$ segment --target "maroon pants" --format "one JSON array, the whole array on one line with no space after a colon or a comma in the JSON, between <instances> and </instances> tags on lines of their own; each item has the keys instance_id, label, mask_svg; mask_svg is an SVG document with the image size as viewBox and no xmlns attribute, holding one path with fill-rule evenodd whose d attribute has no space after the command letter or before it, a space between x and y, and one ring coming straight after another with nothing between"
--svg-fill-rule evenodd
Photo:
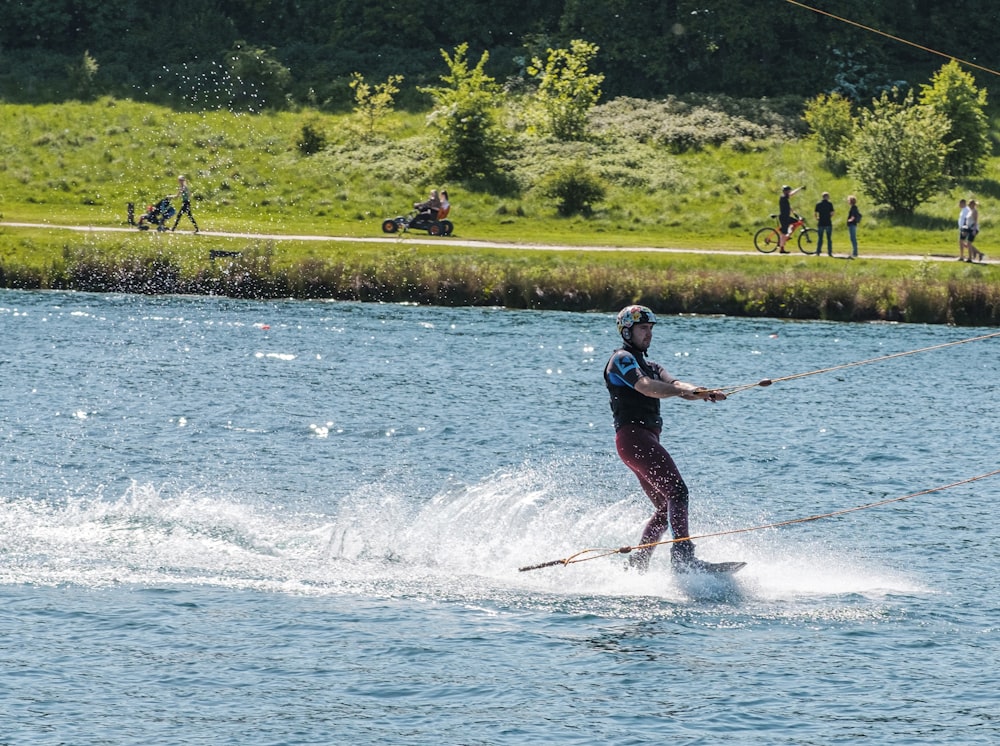
<instances>
[{"instance_id":1,"label":"maroon pants","mask_svg":"<svg viewBox=\"0 0 1000 746\"><path fill-rule=\"evenodd\" d=\"M645 544L658 542L669 526L675 539L689 536L688 515L688 490L671 456L660 443L658 431L635 425L625 425L616 432L616 448L621 459L638 477L641 487L655 507L655 513L646 525L640 543ZM648 562L650 550L642 550L643 556L637 559Z\"/></svg>"}]
</instances>

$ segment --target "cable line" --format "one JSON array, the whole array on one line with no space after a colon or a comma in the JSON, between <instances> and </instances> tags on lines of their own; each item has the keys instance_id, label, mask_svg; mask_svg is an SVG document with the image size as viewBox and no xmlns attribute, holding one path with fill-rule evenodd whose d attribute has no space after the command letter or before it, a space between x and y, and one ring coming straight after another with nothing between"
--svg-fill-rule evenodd
<instances>
[{"instance_id":1,"label":"cable line","mask_svg":"<svg viewBox=\"0 0 1000 746\"><path fill-rule=\"evenodd\" d=\"M831 512L752 527L717 532L688 537L683 537L633 546L624 546L617 548L598 548L584 549L568 557L519 568L521 572L559 565L567 565L617 554L627 554L636 549L644 549L682 541L709 538L787 526L846 514L906 500L966 484L1000 474L1000 468L993 471L949 484L897 497ZM728 396L756 387L766 387L776 383L878 362L987 339L1000 336L1000 331L988 334L939 344L917 349L839 365L773 379L766 379L753 383L721 390Z\"/></svg>"},{"instance_id":2,"label":"cable line","mask_svg":"<svg viewBox=\"0 0 1000 746\"><path fill-rule=\"evenodd\" d=\"M730 396L736 393L757 387L766 387L779 382L784 382L810 376L883 361L949 347L987 339L1000 336L1000 332L992 333L903 352L895 353L865 360L852 362L816 370L772 379L763 379L757 382L733 387L726 389L721 389L726 396Z\"/></svg>"},{"instance_id":3,"label":"cable line","mask_svg":"<svg viewBox=\"0 0 1000 746\"><path fill-rule=\"evenodd\" d=\"M568 565L618 554L627 554L635 550L644 549L683 541L704 539L776 528L838 516L882 506L968 484L1000 474L1000 468L996 470L947 484L914 492L900 497L891 498L826 513L744 528L727 530L654 542L633 546L624 546L617 548L594 548L582 550L566 558L553 560L519 568L520 572L529 571L559 565Z\"/></svg>"},{"instance_id":4,"label":"cable line","mask_svg":"<svg viewBox=\"0 0 1000 746\"><path fill-rule=\"evenodd\" d=\"M916 43L888 33L836 15L807 5L796 0L784 0L788 3L861 29L916 48L948 59L953 59L960 63L1000 77L1000 72L937 50Z\"/></svg>"}]
</instances>

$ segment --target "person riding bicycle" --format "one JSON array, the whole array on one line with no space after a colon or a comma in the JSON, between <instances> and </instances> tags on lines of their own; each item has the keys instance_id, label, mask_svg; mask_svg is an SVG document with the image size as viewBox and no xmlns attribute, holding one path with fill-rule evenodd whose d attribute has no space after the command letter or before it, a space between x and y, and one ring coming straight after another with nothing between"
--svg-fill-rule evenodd
<instances>
[{"instance_id":1,"label":"person riding bicycle","mask_svg":"<svg viewBox=\"0 0 1000 746\"><path fill-rule=\"evenodd\" d=\"M780 253L790 253L785 249L785 245L789 236L790 227L795 221L791 208L790 201L790 197L805 188L803 187L794 189L788 185L782 186L782 195L779 199L779 245Z\"/></svg>"}]
</instances>

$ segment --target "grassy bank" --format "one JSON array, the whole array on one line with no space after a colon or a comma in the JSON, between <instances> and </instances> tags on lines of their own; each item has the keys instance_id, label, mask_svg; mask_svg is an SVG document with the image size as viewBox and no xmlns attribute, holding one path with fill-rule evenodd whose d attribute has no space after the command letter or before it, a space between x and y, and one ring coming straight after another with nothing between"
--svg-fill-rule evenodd
<instances>
[{"instance_id":1,"label":"grassy bank","mask_svg":"<svg viewBox=\"0 0 1000 746\"><path fill-rule=\"evenodd\" d=\"M581 246L579 253L462 249L442 239L440 245L328 243L134 233L76 234L0 227L0 284L9 287L220 293L248 297L296 296L609 310L631 301L645 302L664 312L719 313L797 318L878 319L967 324L1000 323L997 267L934 262L843 261L758 255L752 248L753 232L770 221L781 183L808 184L796 207L809 216L821 190L831 191L842 214L857 185L823 171L811 143L777 135L765 141L712 147L679 155L629 138L566 144L525 139L509 164L508 188L498 195L469 184L450 184L457 238ZM4 220L121 227L127 201L143 204L176 189L176 175L183 173L193 182L198 223L209 230L367 237L380 235L380 218L400 213L437 183L423 116L394 114L380 137L362 142L350 117L300 113L249 116L220 111L186 115L135 102L106 100L39 107L0 105L0 209ZM983 249L990 256L991 202L1000 192L996 181L982 179L955 186L903 223L862 203L861 254L954 255L954 203L960 194L982 199ZM569 159L597 172L609 190L592 217L563 218L534 187L544 174ZM746 256L592 252L587 246L677 247L747 251ZM306 123L326 135L326 149L307 157L295 146ZM848 237L838 220L834 251L845 252ZM241 252L236 258L208 259L211 250Z\"/></svg>"},{"instance_id":2,"label":"grassy bank","mask_svg":"<svg viewBox=\"0 0 1000 746\"><path fill-rule=\"evenodd\" d=\"M774 258L712 254L615 253L587 250L554 252L416 245L402 241L389 245L221 238L183 234L92 235L60 241L45 230L16 242L44 260L29 266L4 258L0 262L0 284L7 287L67 289L107 292L214 294L248 298L328 298L386 302L404 301L440 305L494 305L515 308L567 310L615 310L633 301L650 305L662 313L687 313L851 321L875 320L972 325L1000 325L1000 297L993 267L929 261L837 261L804 256ZM226 256L211 258L212 252L228 252Z\"/></svg>"}]
</instances>

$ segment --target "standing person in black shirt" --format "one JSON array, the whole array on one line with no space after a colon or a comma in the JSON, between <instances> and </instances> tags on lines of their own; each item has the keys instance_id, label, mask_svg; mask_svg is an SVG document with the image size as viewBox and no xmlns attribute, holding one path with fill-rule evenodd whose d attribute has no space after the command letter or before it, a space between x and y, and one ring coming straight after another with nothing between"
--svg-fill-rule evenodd
<instances>
[{"instance_id":1,"label":"standing person in black shirt","mask_svg":"<svg viewBox=\"0 0 1000 746\"><path fill-rule=\"evenodd\" d=\"M815 216L817 220L817 228L818 238L816 254L817 256L821 255L824 234L826 235L827 243L827 254L832 257L832 230L833 224L832 219L835 209L828 192L822 192L821 201L816 204L815 209Z\"/></svg>"}]
</instances>

